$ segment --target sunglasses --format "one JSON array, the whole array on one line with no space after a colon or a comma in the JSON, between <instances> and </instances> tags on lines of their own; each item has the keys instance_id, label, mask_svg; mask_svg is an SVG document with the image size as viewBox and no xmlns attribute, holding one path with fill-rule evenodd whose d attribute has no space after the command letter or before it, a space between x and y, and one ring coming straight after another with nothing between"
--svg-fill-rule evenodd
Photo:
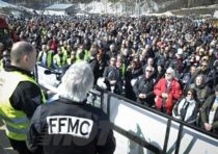
<instances>
[{"instance_id":1,"label":"sunglasses","mask_svg":"<svg viewBox=\"0 0 218 154\"><path fill-rule=\"evenodd\" d=\"M146 72L148 72L152 73L154 71L150 70L146 70Z\"/></svg>"}]
</instances>

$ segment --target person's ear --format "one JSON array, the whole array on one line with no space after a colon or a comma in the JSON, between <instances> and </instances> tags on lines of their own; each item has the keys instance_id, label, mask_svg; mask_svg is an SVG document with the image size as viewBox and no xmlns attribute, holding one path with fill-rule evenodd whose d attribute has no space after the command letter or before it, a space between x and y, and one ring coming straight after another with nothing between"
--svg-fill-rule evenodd
<instances>
[{"instance_id":1,"label":"person's ear","mask_svg":"<svg viewBox=\"0 0 218 154\"><path fill-rule=\"evenodd\" d=\"M23 62L27 63L29 61L29 57L26 55L24 55L22 59L23 59Z\"/></svg>"}]
</instances>

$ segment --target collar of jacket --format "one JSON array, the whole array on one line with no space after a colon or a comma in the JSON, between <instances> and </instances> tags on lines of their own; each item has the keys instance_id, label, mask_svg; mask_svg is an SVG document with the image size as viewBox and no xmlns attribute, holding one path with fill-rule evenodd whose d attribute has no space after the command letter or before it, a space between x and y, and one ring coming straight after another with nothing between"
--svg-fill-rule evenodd
<instances>
[{"instance_id":1,"label":"collar of jacket","mask_svg":"<svg viewBox=\"0 0 218 154\"><path fill-rule=\"evenodd\" d=\"M60 96L59 95L59 100L58 101L62 103L69 104L86 104L87 100L86 98L84 101L80 102L76 102L66 98L64 98Z\"/></svg>"},{"instance_id":2,"label":"collar of jacket","mask_svg":"<svg viewBox=\"0 0 218 154\"><path fill-rule=\"evenodd\" d=\"M196 85L195 83L196 88L201 89L202 89L206 87L204 83L201 85Z\"/></svg>"},{"instance_id":3,"label":"collar of jacket","mask_svg":"<svg viewBox=\"0 0 218 154\"><path fill-rule=\"evenodd\" d=\"M21 72L22 74L29 75L27 76L33 77L33 75L31 74L32 73L21 68L11 65L10 65L5 67L5 71L9 72L16 71Z\"/></svg>"}]
</instances>

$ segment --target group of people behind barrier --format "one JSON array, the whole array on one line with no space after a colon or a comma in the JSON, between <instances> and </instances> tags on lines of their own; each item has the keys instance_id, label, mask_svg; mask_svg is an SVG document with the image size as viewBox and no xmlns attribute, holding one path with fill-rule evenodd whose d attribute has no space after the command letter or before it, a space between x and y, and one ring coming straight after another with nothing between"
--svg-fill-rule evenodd
<instances>
[{"instance_id":1,"label":"group of people behind barrier","mask_svg":"<svg viewBox=\"0 0 218 154\"><path fill-rule=\"evenodd\" d=\"M94 76L94 84L96 88L103 88L120 95L124 96L141 104L155 108L176 118L197 126L217 134L218 122L218 90L217 86L218 64L218 48L217 35L218 29L209 22L202 20L196 20L191 18L163 17L148 16L139 18L140 20L136 18L107 16L69 17L43 16L39 15L32 18L16 19L12 17L8 19L11 27L20 40L24 40L30 42L37 51L37 63L51 69L61 68L75 63L81 61L87 61L91 66ZM1 57L3 65L7 66L10 62L10 50L4 51L7 47L3 45L1 52Z\"/></svg>"},{"instance_id":2,"label":"group of people behind barrier","mask_svg":"<svg viewBox=\"0 0 218 154\"><path fill-rule=\"evenodd\" d=\"M201 127L206 130L216 132L217 126L217 114L213 111L217 111L215 98L217 81L218 63L217 59L218 55L217 28L213 26L210 22L188 18L166 17L142 17L139 21L135 18L118 17L104 16L92 16L79 18L75 17L44 17L40 16L34 20L29 20L23 28L27 28L29 33L20 33L20 38L28 40L39 49L38 63L52 69L64 67L72 64L78 61L84 60L91 64L94 74L96 87L102 87L117 94L122 95L141 104L153 107L172 116ZM210 94L214 96L212 103L208 103ZM17 25L22 27L22 22ZM212 129L207 129L209 124Z\"/></svg>"}]
</instances>

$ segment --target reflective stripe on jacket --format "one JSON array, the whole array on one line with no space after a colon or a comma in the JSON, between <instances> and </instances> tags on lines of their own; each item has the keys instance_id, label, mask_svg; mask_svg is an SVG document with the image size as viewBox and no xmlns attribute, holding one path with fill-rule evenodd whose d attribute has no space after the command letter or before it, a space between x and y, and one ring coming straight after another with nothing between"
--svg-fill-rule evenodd
<instances>
[{"instance_id":1,"label":"reflective stripe on jacket","mask_svg":"<svg viewBox=\"0 0 218 154\"><path fill-rule=\"evenodd\" d=\"M0 59L0 71L3 70L3 59Z\"/></svg>"}]
</instances>

